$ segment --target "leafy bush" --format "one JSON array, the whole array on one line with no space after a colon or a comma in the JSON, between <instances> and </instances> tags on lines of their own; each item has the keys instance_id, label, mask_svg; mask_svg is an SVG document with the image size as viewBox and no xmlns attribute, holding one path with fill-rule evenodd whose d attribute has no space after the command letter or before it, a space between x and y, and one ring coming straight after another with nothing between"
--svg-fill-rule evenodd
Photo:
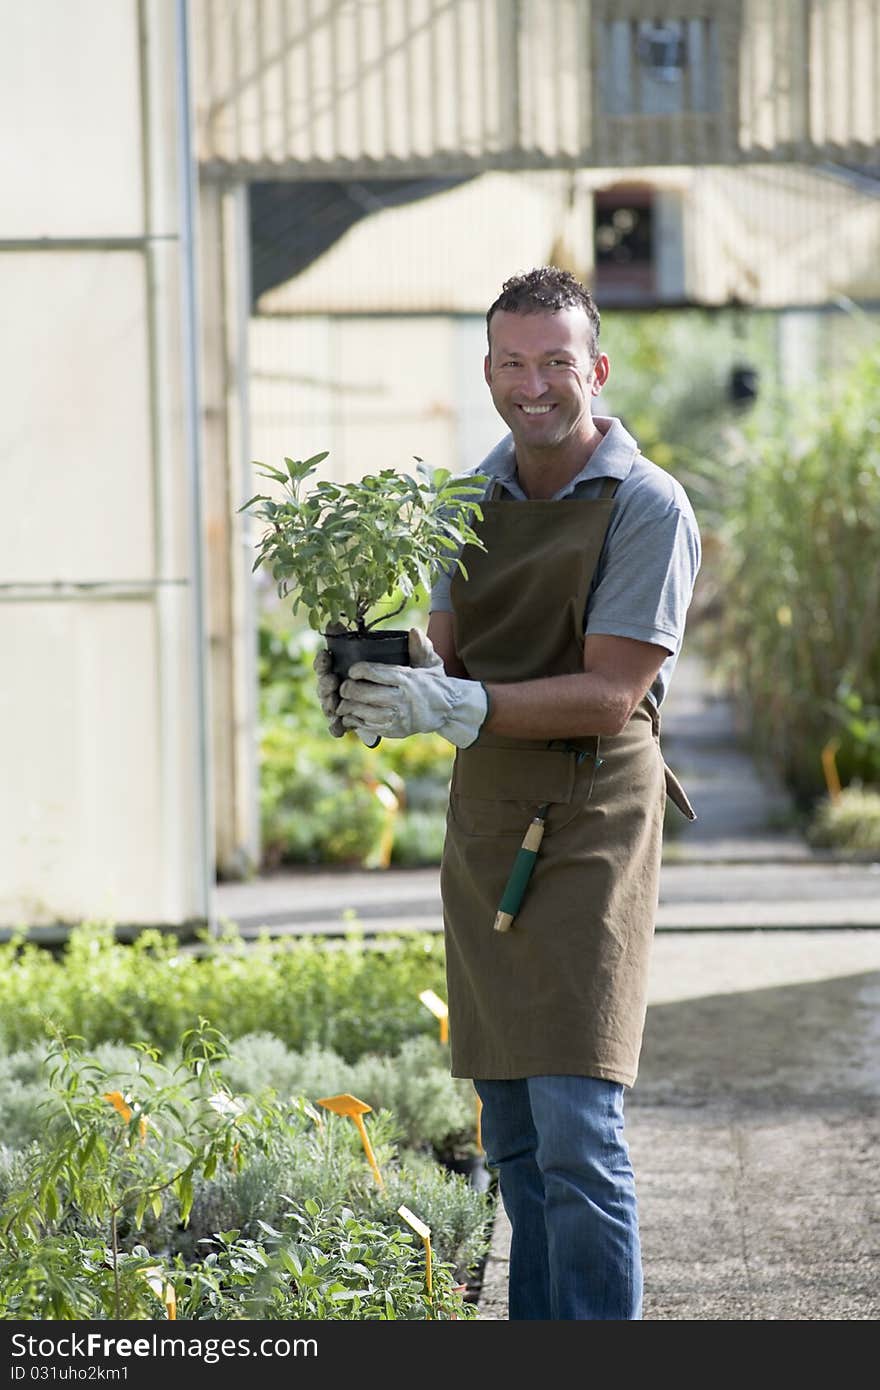
<instances>
[{"instance_id":1,"label":"leafy bush","mask_svg":"<svg viewBox=\"0 0 880 1390\"><path fill-rule=\"evenodd\" d=\"M385 740L372 751L355 738L330 738L317 699L312 661L319 642L310 630L291 630L266 614L260 624L260 797L263 868L270 869L286 864L345 863L370 867L383 867L383 842L391 821L391 861L400 864L439 864L454 747L437 735L417 735L405 740ZM391 817L377 792L384 784L397 796L401 811Z\"/></svg>"},{"instance_id":2,"label":"leafy bush","mask_svg":"<svg viewBox=\"0 0 880 1390\"><path fill-rule=\"evenodd\" d=\"M258 1075L261 1087L270 1087L282 1098L300 1093L314 1095L345 1092L354 1094L376 1109L383 1107L394 1113L401 1144L407 1148L446 1151L474 1127L475 1095L471 1081L450 1076L447 1047L431 1036L406 1040L395 1055L372 1052L349 1064L332 1051L311 1046L300 1054L287 1049L279 1040L266 1034L255 1034L239 1039L226 1068L231 1085L241 1088Z\"/></svg>"},{"instance_id":3,"label":"leafy bush","mask_svg":"<svg viewBox=\"0 0 880 1390\"><path fill-rule=\"evenodd\" d=\"M442 939L422 934L402 933L364 942L353 928L348 940L332 945L311 937L245 943L234 928L204 944L202 955L183 951L173 937L146 930L129 946L117 942L110 924L86 923L74 927L63 950L56 957L33 943L0 942L0 1052L20 1051L45 1038L49 1019L64 1033L80 1036L89 1048L103 1042L147 1042L170 1054L182 1033L203 1018L220 1024L229 1038L262 1031L270 1032L298 1052L313 1044L332 1049L349 1062L368 1052L396 1052L407 1038L430 1034L436 1026L418 998L423 989L445 994L445 961Z\"/></svg>"},{"instance_id":4,"label":"leafy bush","mask_svg":"<svg viewBox=\"0 0 880 1390\"><path fill-rule=\"evenodd\" d=\"M276 486L276 498L257 493L238 510L250 510L266 524L258 544L254 569L264 565L270 569L280 599L290 596L292 613L304 609L310 629L325 633L335 625L362 634L403 608L419 586L429 587L435 567L448 562L466 572L458 553L466 543L486 549L469 523L483 516L479 505L488 479L482 475L458 479L445 469L428 469L417 459L417 478L390 468L346 484L320 479L309 492L303 487L327 456L326 451L302 462L284 458L285 471L261 463L257 471ZM382 606L392 593L402 596L397 608L382 612Z\"/></svg>"},{"instance_id":5,"label":"leafy bush","mask_svg":"<svg viewBox=\"0 0 880 1390\"><path fill-rule=\"evenodd\" d=\"M222 1233L214 1242L219 1248L202 1263L184 1271L177 1281L184 1286L178 1306L182 1317L196 1319L333 1320L474 1319L477 1310L463 1302L448 1261L432 1260L432 1292L428 1294L425 1257L398 1216L394 1225L358 1216L348 1207L326 1211L311 1199L301 1211L292 1211L286 1216L283 1231L264 1226L261 1242L243 1238L236 1232Z\"/></svg>"},{"instance_id":6,"label":"leafy bush","mask_svg":"<svg viewBox=\"0 0 880 1390\"><path fill-rule=\"evenodd\" d=\"M350 1063L331 1050L311 1045L301 1052L290 1051L276 1036L263 1032L238 1037L223 1065L224 1080L231 1091L251 1094L260 1101L276 1099L290 1104L296 1097L348 1093L357 1095L374 1109L394 1112L397 1138L403 1148L441 1155L464 1146L475 1130L475 1096L471 1082L450 1076L447 1047L435 1038L425 1036L406 1040L395 1055L373 1053ZM53 1104L51 1094L47 1097L45 1069L51 1045L41 1044L0 1058L0 1130L9 1149L21 1149L41 1136ZM126 1092L145 1076L157 1081L163 1066L126 1045L104 1043L91 1050L94 1060L104 1070L108 1087ZM164 1067L176 1066L181 1060L177 1054L165 1058Z\"/></svg>"},{"instance_id":7,"label":"leafy bush","mask_svg":"<svg viewBox=\"0 0 880 1390\"><path fill-rule=\"evenodd\" d=\"M300 1210L311 1200L330 1212L347 1205L372 1218L395 1225L397 1209L402 1203L419 1215L432 1230L432 1244L439 1258L449 1260L461 1282L486 1251L492 1199L471 1187L465 1179L434 1161L421 1163L396 1149L397 1119L384 1109L368 1115L370 1142L384 1183L380 1188L365 1157L355 1126L342 1116L326 1115L320 1129L312 1125L308 1132L289 1135L279 1126L271 1150L253 1156L245 1167L219 1170L211 1180L196 1183L192 1208L186 1230L169 1221L154 1233L153 1244L182 1255L188 1263L199 1258L200 1245L222 1230L235 1229L250 1238L260 1238L262 1222L278 1227L291 1207Z\"/></svg>"},{"instance_id":8,"label":"leafy bush","mask_svg":"<svg viewBox=\"0 0 880 1390\"><path fill-rule=\"evenodd\" d=\"M391 863L403 867L414 867L440 864L446 830L446 811L411 810L399 815L395 824L391 855Z\"/></svg>"},{"instance_id":9,"label":"leafy bush","mask_svg":"<svg viewBox=\"0 0 880 1390\"><path fill-rule=\"evenodd\" d=\"M364 866L374 852L387 820L387 811L375 793L376 782L372 772L353 750L356 746L366 753L364 745L350 741L343 751L325 732L320 736L304 735L288 724L276 721L262 729L260 801L264 868L273 868L283 863L339 863Z\"/></svg>"},{"instance_id":10,"label":"leafy bush","mask_svg":"<svg viewBox=\"0 0 880 1390\"><path fill-rule=\"evenodd\" d=\"M793 439L789 425L759 438L743 437L738 465L739 493L725 533L727 561L724 616L720 634L724 664L742 704L757 753L774 764L802 809L808 809L825 788L821 754L833 737L840 737L838 764L843 782L866 770L868 757L877 758L877 750L840 716L840 702L856 691L860 710L880 706L880 569L874 558L880 551L880 351L872 350L816 400L803 406Z\"/></svg>"},{"instance_id":11,"label":"leafy bush","mask_svg":"<svg viewBox=\"0 0 880 1390\"><path fill-rule=\"evenodd\" d=\"M141 1047L118 1061L117 1075L61 1038L47 1053L50 1096L39 1140L0 1163L0 1317L118 1318L272 1316L394 1318L468 1316L456 1285L487 1249L489 1200L438 1166L410 1171L397 1158L394 1120L386 1110L371 1116L371 1143L384 1181L378 1186L353 1125L341 1116L319 1112L301 1096L282 1104L232 1091L223 1072L229 1060L226 1039L204 1023L181 1041L180 1060L171 1068ZM431 1227L436 1259L433 1295L427 1296L423 1264L397 1210L404 1204ZM118 1075L131 1084L116 1089Z\"/></svg>"},{"instance_id":12,"label":"leafy bush","mask_svg":"<svg viewBox=\"0 0 880 1390\"><path fill-rule=\"evenodd\" d=\"M17 1170L18 1184L7 1188L0 1231L0 1283L8 1294L29 1296L28 1250L45 1242L60 1255L67 1235L80 1242L77 1269L91 1261L83 1242L100 1238L106 1247L99 1268L111 1267L112 1277L103 1281L108 1313L118 1318L133 1315L120 1253L124 1225L142 1226L147 1211L159 1219L171 1197L182 1222L188 1221L196 1175L211 1178L219 1163L244 1164L247 1144L262 1141L265 1122L256 1107L229 1095L214 1064L224 1051L225 1039L203 1021L181 1038L180 1061L174 1068L162 1067L152 1054L150 1074L141 1073L131 1092L115 1089L106 1070L59 1035L48 1051L46 1066L54 1105L47 1108L40 1140L29 1148ZM131 1064L137 1072L140 1057Z\"/></svg>"},{"instance_id":13,"label":"leafy bush","mask_svg":"<svg viewBox=\"0 0 880 1390\"><path fill-rule=\"evenodd\" d=\"M815 806L807 831L807 839L814 847L835 849L844 852L867 853L880 857L880 789L851 785L842 790L838 799L824 798Z\"/></svg>"},{"instance_id":14,"label":"leafy bush","mask_svg":"<svg viewBox=\"0 0 880 1390\"><path fill-rule=\"evenodd\" d=\"M21 1149L38 1137L45 1120L37 1107L45 1100L46 1091L44 1067L48 1050L48 1044L37 1044L29 1048L6 1055L0 1055L0 1134L3 1138L3 1143L10 1151ZM2 1206L2 1178L0 1178L0 1209Z\"/></svg>"},{"instance_id":15,"label":"leafy bush","mask_svg":"<svg viewBox=\"0 0 880 1390\"><path fill-rule=\"evenodd\" d=\"M838 685L833 702L826 706L838 729L838 734L834 736L830 746L834 753L838 773L848 782L880 785L880 702L870 703L843 678Z\"/></svg>"}]
</instances>

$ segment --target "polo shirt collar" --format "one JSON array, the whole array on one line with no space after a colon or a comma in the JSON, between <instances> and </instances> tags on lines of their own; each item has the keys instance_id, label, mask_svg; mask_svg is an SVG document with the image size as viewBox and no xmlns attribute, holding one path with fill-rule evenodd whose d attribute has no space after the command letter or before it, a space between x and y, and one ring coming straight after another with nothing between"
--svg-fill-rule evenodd
<instances>
[{"instance_id":1,"label":"polo shirt collar","mask_svg":"<svg viewBox=\"0 0 880 1390\"><path fill-rule=\"evenodd\" d=\"M569 496L578 484L588 479L610 477L622 480L628 476L639 450L635 440L629 433L618 418L596 415L593 421L604 436L581 470L555 495L553 501ZM488 472L516 496L525 497L517 479L515 449L512 435L508 433L489 454L479 470Z\"/></svg>"}]
</instances>

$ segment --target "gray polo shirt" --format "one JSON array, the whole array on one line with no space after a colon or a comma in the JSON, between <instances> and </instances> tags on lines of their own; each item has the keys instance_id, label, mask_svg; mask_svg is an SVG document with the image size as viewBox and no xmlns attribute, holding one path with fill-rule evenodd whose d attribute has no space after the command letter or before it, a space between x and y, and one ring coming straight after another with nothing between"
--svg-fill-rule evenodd
<instances>
[{"instance_id":1,"label":"gray polo shirt","mask_svg":"<svg viewBox=\"0 0 880 1390\"><path fill-rule=\"evenodd\" d=\"M633 438L617 418L597 416L593 420L604 436L581 471L551 500L562 500L573 495L585 499L598 498L606 476L619 479L613 511L588 598L585 617L585 634L604 634L630 638L662 646L669 653L648 693L659 709L676 663L701 558L700 534L694 513L684 489L676 479L641 455ZM488 474L518 500L528 500L518 482L513 437L508 433L478 466L467 472ZM437 574L430 595L430 611L452 611L450 588L453 566Z\"/></svg>"}]
</instances>

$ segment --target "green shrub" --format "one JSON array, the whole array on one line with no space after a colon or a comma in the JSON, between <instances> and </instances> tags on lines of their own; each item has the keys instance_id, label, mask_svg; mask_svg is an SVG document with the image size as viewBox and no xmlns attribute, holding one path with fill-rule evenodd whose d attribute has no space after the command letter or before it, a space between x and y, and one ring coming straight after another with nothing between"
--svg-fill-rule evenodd
<instances>
[{"instance_id":1,"label":"green shrub","mask_svg":"<svg viewBox=\"0 0 880 1390\"><path fill-rule=\"evenodd\" d=\"M282 1104L232 1091L223 1070L229 1060L224 1037L204 1024L181 1041L180 1060L171 1068L140 1047L118 1062L116 1074L61 1039L48 1049L46 1061L52 1105L45 1108L40 1138L16 1156L5 1151L0 1166L0 1318L154 1318L166 1315L170 1299L181 1299L183 1317L270 1316L335 1317L400 1318L465 1315L455 1286L486 1250L491 1209L488 1198L438 1166L409 1170L397 1157L397 1124L386 1110L370 1114L370 1139L382 1182L378 1183L352 1123L297 1096ZM397 1209L404 1204L431 1227L437 1260L434 1295L427 1299L423 1270Z\"/></svg>"},{"instance_id":2,"label":"green shrub","mask_svg":"<svg viewBox=\"0 0 880 1390\"><path fill-rule=\"evenodd\" d=\"M80 1036L89 1048L103 1042L149 1042L167 1053L174 1050L179 1036L201 1018L220 1022L229 1038L262 1031L272 1033L295 1051L316 1043L351 1061L368 1052L396 1052L407 1038L429 1034L436 1027L418 997L425 988L446 994L443 941L433 935L402 933L364 942L354 928L346 942L331 945L312 937L245 943L233 927L222 938L205 943L204 956L182 951L173 937L146 930L129 946L115 941L111 925L87 922L73 928L65 948L56 956L31 943L0 942L0 1052L20 1051L45 1038L49 1019L64 1033Z\"/></svg>"},{"instance_id":3,"label":"green shrub","mask_svg":"<svg viewBox=\"0 0 880 1390\"><path fill-rule=\"evenodd\" d=\"M199 1257L200 1247L218 1231L236 1229L251 1239L261 1236L261 1222L278 1227L291 1207L301 1210L312 1200L328 1211L346 1205L371 1218L395 1224L398 1207L403 1203L431 1227L434 1250L455 1268L458 1280L463 1281L486 1250L492 1211L492 1197L471 1187L464 1178L433 1161L424 1164L396 1151L397 1119L385 1111L372 1111L367 1118L368 1135L384 1185L379 1186L366 1158L355 1126L348 1119L327 1113L322 1127L288 1137L279 1125L271 1150L253 1156L242 1170L230 1167L195 1185L193 1205L186 1229L169 1221L153 1233L153 1245L182 1255L188 1264Z\"/></svg>"},{"instance_id":4,"label":"green shrub","mask_svg":"<svg viewBox=\"0 0 880 1390\"><path fill-rule=\"evenodd\" d=\"M391 863L403 867L425 866L439 864L441 860L446 830L446 811L428 811L412 810L399 815L395 825L391 857Z\"/></svg>"},{"instance_id":5,"label":"green shrub","mask_svg":"<svg viewBox=\"0 0 880 1390\"><path fill-rule=\"evenodd\" d=\"M475 1134L475 1096L471 1082L450 1076L447 1047L434 1038L426 1036L405 1040L397 1054L371 1054L349 1063L331 1050L313 1046L294 1053L272 1034L258 1033L237 1038L223 1064L224 1081L233 1092L253 1095L258 1101L277 1099L284 1105L299 1097L318 1097L346 1092L356 1095L376 1110L393 1112L400 1147L439 1156L465 1147ZM50 1047L44 1044L0 1058L0 1132L8 1149L21 1149L41 1136L51 1109L58 1104L46 1089L45 1066ZM160 1064L122 1044L101 1044L93 1049L92 1056L105 1071L107 1088L128 1092L144 1074L157 1080L164 1066L176 1066L180 1059L177 1053Z\"/></svg>"},{"instance_id":6,"label":"green shrub","mask_svg":"<svg viewBox=\"0 0 880 1390\"><path fill-rule=\"evenodd\" d=\"M316 862L363 864L370 856L386 822L386 811L369 784L373 771L366 761L367 749L357 741L333 740L326 731L317 735L304 734L287 717L264 725L261 742L261 775L260 796L264 866L275 867L282 863Z\"/></svg>"},{"instance_id":7,"label":"green shrub","mask_svg":"<svg viewBox=\"0 0 880 1390\"><path fill-rule=\"evenodd\" d=\"M485 550L485 545L470 524L483 516L479 505L487 479L484 475L463 478L441 468L430 468L417 458L416 476L390 468L345 484L322 478L305 487L327 455L326 451L300 462L284 457L284 471L258 462L259 475L274 484L275 497L260 493L246 501L238 511L250 511L266 524L258 543L254 569L265 564L271 571L279 598L289 598L291 613L305 612L309 627L322 635L338 627L361 635L400 613L431 581L433 571L443 562L467 575L459 553L466 544Z\"/></svg>"},{"instance_id":8,"label":"green shrub","mask_svg":"<svg viewBox=\"0 0 880 1390\"><path fill-rule=\"evenodd\" d=\"M22 1149L38 1137L44 1120L37 1106L45 1100L46 1088L44 1067L47 1050L46 1044L38 1044L24 1050L0 1056L0 1132L4 1145L9 1151ZM0 1179L0 1207L2 1207L2 1179Z\"/></svg>"},{"instance_id":9,"label":"green shrub","mask_svg":"<svg viewBox=\"0 0 880 1390\"><path fill-rule=\"evenodd\" d=\"M473 1319L477 1310L462 1301L451 1266L443 1260L432 1260L432 1291L427 1291L426 1260L420 1244L397 1216L393 1225L359 1216L347 1207L327 1210L310 1200L303 1210L288 1213L282 1230L265 1228L260 1242L244 1239L236 1232L221 1234L215 1243L218 1248L202 1263L183 1272L174 1282L183 1286L178 1306L182 1317L195 1319L326 1320L374 1320Z\"/></svg>"},{"instance_id":10,"label":"green shrub","mask_svg":"<svg viewBox=\"0 0 880 1390\"><path fill-rule=\"evenodd\" d=\"M470 1081L450 1076L448 1048L433 1037L426 1036L405 1040L396 1054L377 1053L365 1055L350 1064L333 1051L313 1046L299 1053L288 1050L280 1040L263 1032L238 1039L224 1070L232 1089L254 1089L254 1078L259 1078L258 1095L271 1088L281 1100L300 1094L314 1097L345 1092L355 1095L375 1109L385 1108L394 1114L402 1147L445 1152L475 1127L475 1094Z\"/></svg>"},{"instance_id":11,"label":"green shrub","mask_svg":"<svg viewBox=\"0 0 880 1390\"><path fill-rule=\"evenodd\" d=\"M852 785L843 789L838 799L825 798L817 803L807 830L807 838L812 845L841 851L874 854L880 857L880 789Z\"/></svg>"},{"instance_id":12,"label":"green shrub","mask_svg":"<svg viewBox=\"0 0 880 1390\"><path fill-rule=\"evenodd\" d=\"M109 1263L103 1243L74 1232L0 1249L0 1320L166 1320L170 1314L185 1320L352 1320L473 1319L477 1310L463 1299L457 1269L441 1257L432 1258L432 1291L427 1291L425 1252L397 1215L392 1223L358 1216L348 1207L324 1210L311 1200L304 1209L286 1212L280 1230L264 1224L259 1241L235 1231L219 1232L205 1248L203 1258L191 1264L138 1244Z\"/></svg>"},{"instance_id":13,"label":"green shrub","mask_svg":"<svg viewBox=\"0 0 880 1390\"><path fill-rule=\"evenodd\" d=\"M44 1243L57 1254L63 1252L65 1236L104 1244L103 1268L109 1262L114 1278L107 1283L108 1311L118 1318L131 1315L120 1253L126 1225L141 1229L147 1212L160 1220L170 1199L184 1224L191 1209L195 1177L210 1178L220 1162L244 1165L250 1143L262 1144L267 1122L257 1107L227 1093L215 1063L224 1055L225 1039L203 1021L180 1039L180 1062L168 1069L141 1047L131 1066L136 1074L141 1057L151 1062L129 1092L116 1089L109 1073L92 1057L79 1053L68 1039L56 1037L47 1054L48 1088L54 1103L44 1109L45 1122L39 1140L28 1148L17 1170L17 1183L6 1191L0 1231L0 1284L13 1293L27 1293L27 1252ZM82 1247L79 1263L91 1259Z\"/></svg>"},{"instance_id":14,"label":"green shrub","mask_svg":"<svg viewBox=\"0 0 880 1390\"><path fill-rule=\"evenodd\" d=\"M312 662L320 640L315 632L285 627L266 614L260 623L260 801L264 869L287 864L343 863L375 867L388 813L376 794L376 784L389 785L401 802L402 811L395 820L393 863L438 863L442 841L441 819L444 815L455 748L438 735L417 735L404 740L383 740L376 749L366 749L356 737L331 738L318 703ZM423 616L417 610L404 616L413 626L424 622ZM409 817L416 812L435 812L435 818Z\"/></svg>"},{"instance_id":15,"label":"green shrub","mask_svg":"<svg viewBox=\"0 0 880 1390\"><path fill-rule=\"evenodd\" d=\"M775 432L744 440L738 456L732 455L739 490L726 527L725 605L721 634L724 667L742 704L755 751L775 767L803 810L826 790L822 753L832 738L840 738L836 761L843 784L877 766L880 744L865 736L864 712L880 707L880 566L875 562L880 548L880 351L873 349L799 412L795 427L782 421ZM850 696L855 692L859 708L853 711Z\"/></svg>"}]
</instances>

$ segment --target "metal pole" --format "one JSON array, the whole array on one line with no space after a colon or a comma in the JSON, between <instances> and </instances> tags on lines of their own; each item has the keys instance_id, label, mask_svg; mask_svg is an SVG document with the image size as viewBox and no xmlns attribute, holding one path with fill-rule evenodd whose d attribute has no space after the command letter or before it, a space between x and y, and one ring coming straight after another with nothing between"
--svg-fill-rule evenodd
<instances>
[{"instance_id":1,"label":"metal pole","mask_svg":"<svg viewBox=\"0 0 880 1390\"><path fill-rule=\"evenodd\" d=\"M198 326L195 227L196 168L193 131L188 0L177 0L176 8L178 105L177 110L181 250L183 359L187 450L190 496L190 523L192 566L192 614L195 643L197 728L197 764L199 819L197 838L200 860L204 914L210 931L215 929L214 894L215 885L213 793L208 744L210 722L207 663L201 462L201 407L198 364Z\"/></svg>"}]
</instances>

